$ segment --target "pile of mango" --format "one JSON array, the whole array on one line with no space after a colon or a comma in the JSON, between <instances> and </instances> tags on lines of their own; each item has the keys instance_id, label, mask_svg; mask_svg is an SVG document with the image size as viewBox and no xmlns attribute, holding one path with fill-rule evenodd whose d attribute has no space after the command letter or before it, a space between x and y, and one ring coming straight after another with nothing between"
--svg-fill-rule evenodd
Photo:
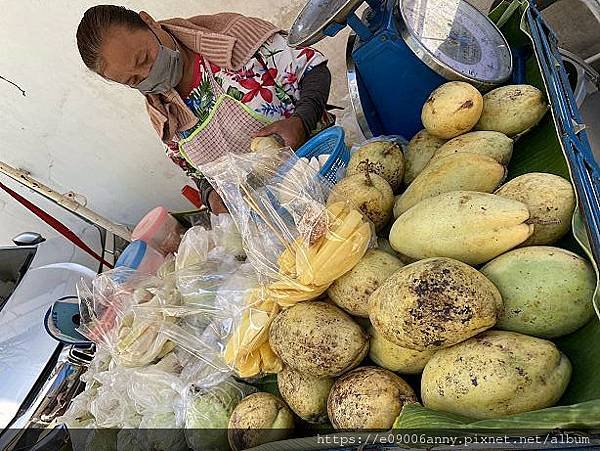
<instances>
[{"instance_id":1,"label":"pile of mango","mask_svg":"<svg viewBox=\"0 0 600 451\"><path fill-rule=\"evenodd\" d=\"M551 173L528 173L506 181L514 142L538 124L548 110L542 92L530 85L505 85L484 95L466 82L449 82L435 90L422 108L423 129L405 146L391 139L375 139L358 148L352 155L346 176L331 190L330 205L346 198L374 224L378 237L378 249L369 249L353 268L337 278L319 298L296 303L274 317L269 327L268 344L283 366L278 375L279 398L265 394L254 395L237 407L229 427L244 430L259 421L250 412L270 405L271 418L261 427L287 429L293 427L294 415L312 423L330 422L335 429L390 429L405 404L419 402L428 408L478 419L496 418L549 407L557 403L570 381L573 366L551 340L575 332L594 317L593 297L596 287L596 274L586 258L558 246L570 229L577 199L570 181ZM258 442L237 436L229 438L236 449ZM419 384L408 384L403 375L421 375Z\"/></svg>"}]
</instances>

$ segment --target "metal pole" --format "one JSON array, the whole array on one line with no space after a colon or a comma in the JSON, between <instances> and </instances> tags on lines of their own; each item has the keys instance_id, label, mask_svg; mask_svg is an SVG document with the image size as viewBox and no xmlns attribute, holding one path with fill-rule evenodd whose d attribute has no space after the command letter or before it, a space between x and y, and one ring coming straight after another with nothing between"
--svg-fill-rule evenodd
<instances>
[{"instance_id":1,"label":"metal pole","mask_svg":"<svg viewBox=\"0 0 600 451\"><path fill-rule=\"evenodd\" d=\"M32 178L27 172L14 168L0 160L0 172L6 175L17 182L33 190L41 195L73 213L122 238L127 241L131 241L131 232L125 227L114 223L75 201L53 190L47 186Z\"/></svg>"}]
</instances>

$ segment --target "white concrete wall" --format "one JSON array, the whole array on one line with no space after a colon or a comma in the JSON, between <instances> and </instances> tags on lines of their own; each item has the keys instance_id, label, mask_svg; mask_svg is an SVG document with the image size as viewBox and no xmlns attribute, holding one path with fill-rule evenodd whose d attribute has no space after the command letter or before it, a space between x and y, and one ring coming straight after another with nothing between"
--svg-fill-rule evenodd
<instances>
[{"instance_id":1,"label":"white concrete wall","mask_svg":"<svg viewBox=\"0 0 600 451\"><path fill-rule=\"evenodd\" d=\"M26 92L26 96L5 81L0 80L0 159L14 166L28 170L32 176L60 192L75 192L85 197L88 207L118 223L133 224L149 209L159 204L175 210L190 206L178 193L187 180L177 168L165 158L161 144L150 125L145 112L142 96L133 90L103 81L85 68L78 54L75 41L75 30L84 10L101 1L79 0L0 0L0 76L15 82ZM285 28L290 26L305 0L223 0L219 1L177 0L139 0L118 2L136 10L144 9L156 18L181 17L225 11L232 11L263 17ZM0 245L8 243L12 236L23 230L34 230L54 234L29 213L4 194L0 192ZM331 102L342 106L346 105L345 61L345 35L325 43L322 47L329 57L334 78Z\"/></svg>"}]
</instances>

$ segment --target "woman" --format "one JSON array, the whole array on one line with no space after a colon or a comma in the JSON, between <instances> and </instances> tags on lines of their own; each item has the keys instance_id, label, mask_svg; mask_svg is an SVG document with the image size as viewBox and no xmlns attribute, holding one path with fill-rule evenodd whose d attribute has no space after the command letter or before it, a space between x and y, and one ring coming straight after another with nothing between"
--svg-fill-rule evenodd
<instances>
[{"instance_id":1,"label":"woman","mask_svg":"<svg viewBox=\"0 0 600 451\"><path fill-rule=\"evenodd\" d=\"M280 29L265 21L232 13L198 16L188 19L172 19L158 22L145 12L138 13L119 6L101 5L87 10L78 27L76 36L79 52L86 66L104 78L138 89L146 98L146 105L153 127L167 147L167 155L192 177L199 187L203 201L216 215L226 211L223 202L197 168L228 152L247 153L252 136L278 135L290 147L297 149L318 126L327 125L328 117L325 109L330 87L331 77L324 58L319 52L309 48L298 50L290 49Z\"/></svg>"}]
</instances>

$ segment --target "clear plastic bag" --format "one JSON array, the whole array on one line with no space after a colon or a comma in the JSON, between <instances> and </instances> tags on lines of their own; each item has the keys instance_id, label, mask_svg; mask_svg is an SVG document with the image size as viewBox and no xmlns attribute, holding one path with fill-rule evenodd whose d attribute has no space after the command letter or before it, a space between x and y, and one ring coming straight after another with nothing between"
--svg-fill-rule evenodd
<instances>
[{"instance_id":1,"label":"clear plastic bag","mask_svg":"<svg viewBox=\"0 0 600 451\"><path fill-rule=\"evenodd\" d=\"M188 385L181 377L182 365L176 354L170 353L155 364L140 368L128 368L117 365L112 365L104 371L97 372L91 377L87 377L86 390L76 397L65 414L59 421L66 423L68 427L78 427L77 422L93 420L92 427L105 428L138 428L145 417L166 413L174 413L183 410L182 396Z\"/></svg>"},{"instance_id":2,"label":"clear plastic bag","mask_svg":"<svg viewBox=\"0 0 600 451\"><path fill-rule=\"evenodd\" d=\"M181 403L181 393L183 392L185 385L180 376L181 369L175 355L170 353L157 364L145 368L135 369L130 373L127 381L126 392L128 397L134 404L136 411L143 417L160 413L164 413L175 412Z\"/></svg>"},{"instance_id":3,"label":"clear plastic bag","mask_svg":"<svg viewBox=\"0 0 600 451\"><path fill-rule=\"evenodd\" d=\"M217 290L236 270L241 265L236 259L232 258L227 260L213 261L215 260L208 261L201 265L184 268L175 274L177 288L182 297L183 303L191 308L195 306L213 306Z\"/></svg>"},{"instance_id":4,"label":"clear plastic bag","mask_svg":"<svg viewBox=\"0 0 600 451\"><path fill-rule=\"evenodd\" d=\"M127 395L127 382L132 372L130 368L116 367L113 369L96 375L95 378L100 385L97 390L97 392L90 404L90 411L95 420L95 426L99 428L138 428L142 417L137 411L133 402Z\"/></svg>"},{"instance_id":5,"label":"clear plastic bag","mask_svg":"<svg viewBox=\"0 0 600 451\"><path fill-rule=\"evenodd\" d=\"M151 276L143 276L135 272L119 268L99 275L92 282L91 287L83 281L77 286L80 307L81 321L79 331L102 347L107 348L116 362L120 365L131 367L145 366L162 357L172 350L174 345L160 331L162 322L173 322L174 319L164 315L148 315L147 312L154 312L170 305L178 305L181 301L172 279L165 280Z\"/></svg>"},{"instance_id":6,"label":"clear plastic bag","mask_svg":"<svg viewBox=\"0 0 600 451\"><path fill-rule=\"evenodd\" d=\"M214 334L214 328L208 327L203 331L201 335L196 335L189 330L177 324L164 324L161 333L172 341L177 344L179 348L189 354L195 361L193 372L188 370L186 380L193 379L208 386L218 383L231 374L231 367L225 363L222 354L222 346L220 340Z\"/></svg>"},{"instance_id":7,"label":"clear plastic bag","mask_svg":"<svg viewBox=\"0 0 600 451\"><path fill-rule=\"evenodd\" d=\"M200 169L216 188L226 204L240 231L247 257L257 276L257 284L244 290L243 301L234 303L230 332L224 352L225 362L233 366L241 377L251 377L266 372L278 372L282 364L268 345L268 329L275 315L282 309L303 301L314 299L323 294L333 281L351 269L362 257L372 243L374 235L371 224L347 199L330 199L330 184L324 179L305 161L298 159L290 149L244 154L228 154Z\"/></svg>"},{"instance_id":8,"label":"clear plastic bag","mask_svg":"<svg viewBox=\"0 0 600 451\"><path fill-rule=\"evenodd\" d=\"M94 342L100 344L113 343L119 318L123 317L133 304L139 300L150 299L152 295L141 286L147 279L126 268L118 268L97 276L92 282L91 287L83 280L77 284L81 322L78 331Z\"/></svg>"},{"instance_id":9,"label":"clear plastic bag","mask_svg":"<svg viewBox=\"0 0 600 451\"><path fill-rule=\"evenodd\" d=\"M199 449L206 449L213 442L226 444L226 422L233 409L245 395L253 392L254 388L234 381L227 373L217 380L215 371L189 353L180 350L168 354L156 363L142 368L126 368L107 358L107 353L96 354L91 364L92 372L87 375L86 390L74 399L67 412L56 422L65 423L70 430L72 440L81 450L104 449L131 450L187 450L186 435L190 433L190 440L198 439L198 433L205 440L212 440L203 447L202 442L195 442ZM184 431L184 427L206 428L220 428L206 434L202 431ZM104 430L110 430L112 434L103 434ZM204 372L200 370L200 364L204 365ZM211 382L207 376L213 377Z\"/></svg>"},{"instance_id":10,"label":"clear plastic bag","mask_svg":"<svg viewBox=\"0 0 600 451\"><path fill-rule=\"evenodd\" d=\"M227 262L232 261L242 262L245 258L245 253L243 248L240 234L231 216L227 214L220 215L211 215L211 228L207 229L200 226L196 226L189 229L184 236L177 252L175 266L177 271L190 267L194 267L201 266L210 260Z\"/></svg>"},{"instance_id":11,"label":"clear plastic bag","mask_svg":"<svg viewBox=\"0 0 600 451\"><path fill-rule=\"evenodd\" d=\"M209 230L201 226L194 226L186 231L179 246L176 256L175 269L179 271L187 267L201 265L208 260L208 253L215 247L214 238L214 234Z\"/></svg>"},{"instance_id":12,"label":"clear plastic bag","mask_svg":"<svg viewBox=\"0 0 600 451\"><path fill-rule=\"evenodd\" d=\"M390 142L396 144L400 149L404 153L406 147L409 141L398 135L387 135L385 136L379 136L372 138L364 140L361 142L352 146L350 150L351 154L355 153L358 149L367 145L368 144L376 142Z\"/></svg>"},{"instance_id":13,"label":"clear plastic bag","mask_svg":"<svg viewBox=\"0 0 600 451\"><path fill-rule=\"evenodd\" d=\"M227 214L221 214L219 215L211 215L211 224L217 246L221 246L226 254L231 256L240 261L245 260L245 252L242 243L242 239L238 229L231 215Z\"/></svg>"},{"instance_id":14,"label":"clear plastic bag","mask_svg":"<svg viewBox=\"0 0 600 451\"><path fill-rule=\"evenodd\" d=\"M372 233L371 226L364 216L345 199L329 199L331 185L304 161L296 157L290 149L281 149L276 152L257 152L246 154L228 154L200 169L217 189L238 226L249 261L256 270L261 284L276 292L274 297L283 306L292 305L296 299L303 300L314 298L323 292L331 282L352 268L371 244Z\"/></svg>"},{"instance_id":15,"label":"clear plastic bag","mask_svg":"<svg viewBox=\"0 0 600 451\"><path fill-rule=\"evenodd\" d=\"M68 409L62 416L56 419L56 424L65 424L70 429L74 429L91 428L95 427L95 419L90 410L91 403L95 398L97 394L97 388L88 388L72 399Z\"/></svg>"},{"instance_id":16,"label":"clear plastic bag","mask_svg":"<svg viewBox=\"0 0 600 451\"><path fill-rule=\"evenodd\" d=\"M241 383L229 378L218 385L208 388L203 388L192 385L186 393L185 408L185 419L186 437L189 447L196 451L217 451L228 449L227 430L229 420L234 409L244 397L256 391L254 387Z\"/></svg>"},{"instance_id":17,"label":"clear plastic bag","mask_svg":"<svg viewBox=\"0 0 600 451\"><path fill-rule=\"evenodd\" d=\"M108 371L112 363L112 359L109 350L105 347L97 345L92 361L90 362L86 371L80 376L80 380L86 384L86 389L95 386L95 375L102 372Z\"/></svg>"},{"instance_id":18,"label":"clear plastic bag","mask_svg":"<svg viewBox=\"0 0 600 451\"><path fill-rule=\"evenodd\" d=\"M92 283L91 287L82 282L78 288L82 315L81 332L95 341L110 353L111 357L117 365L130 368L144 367L163 357L177 346L189 353L203 363L198 363L197 377L203 376L207 385L217 382L231 374L231 369L222 359L222 340L220 335L213 337L213 332L231 314L218 305L216 299L218 291L230 277L234 275L241 264L234 256L222 254L214 261L212 253L208 260L194 266L189 266L174 272L165 271L161 278L149 276L143 277L131 272L125 277L117 277L111 272L99 275ZM208 326L213 323L214 327L207 331Z\"/></svg>"},{"instance_id":19,"label":"clear plastic bag","mask_svg":"<svg viewBox=\"0 0 600 451\"><path fill-rule=\"evenodd\" d=\"M175 256L171 254L165 258L163 264L159 268L157 272L157 277L164 280L170 277L171 274L175 272Z\"/></svg>"}]
</instances>

